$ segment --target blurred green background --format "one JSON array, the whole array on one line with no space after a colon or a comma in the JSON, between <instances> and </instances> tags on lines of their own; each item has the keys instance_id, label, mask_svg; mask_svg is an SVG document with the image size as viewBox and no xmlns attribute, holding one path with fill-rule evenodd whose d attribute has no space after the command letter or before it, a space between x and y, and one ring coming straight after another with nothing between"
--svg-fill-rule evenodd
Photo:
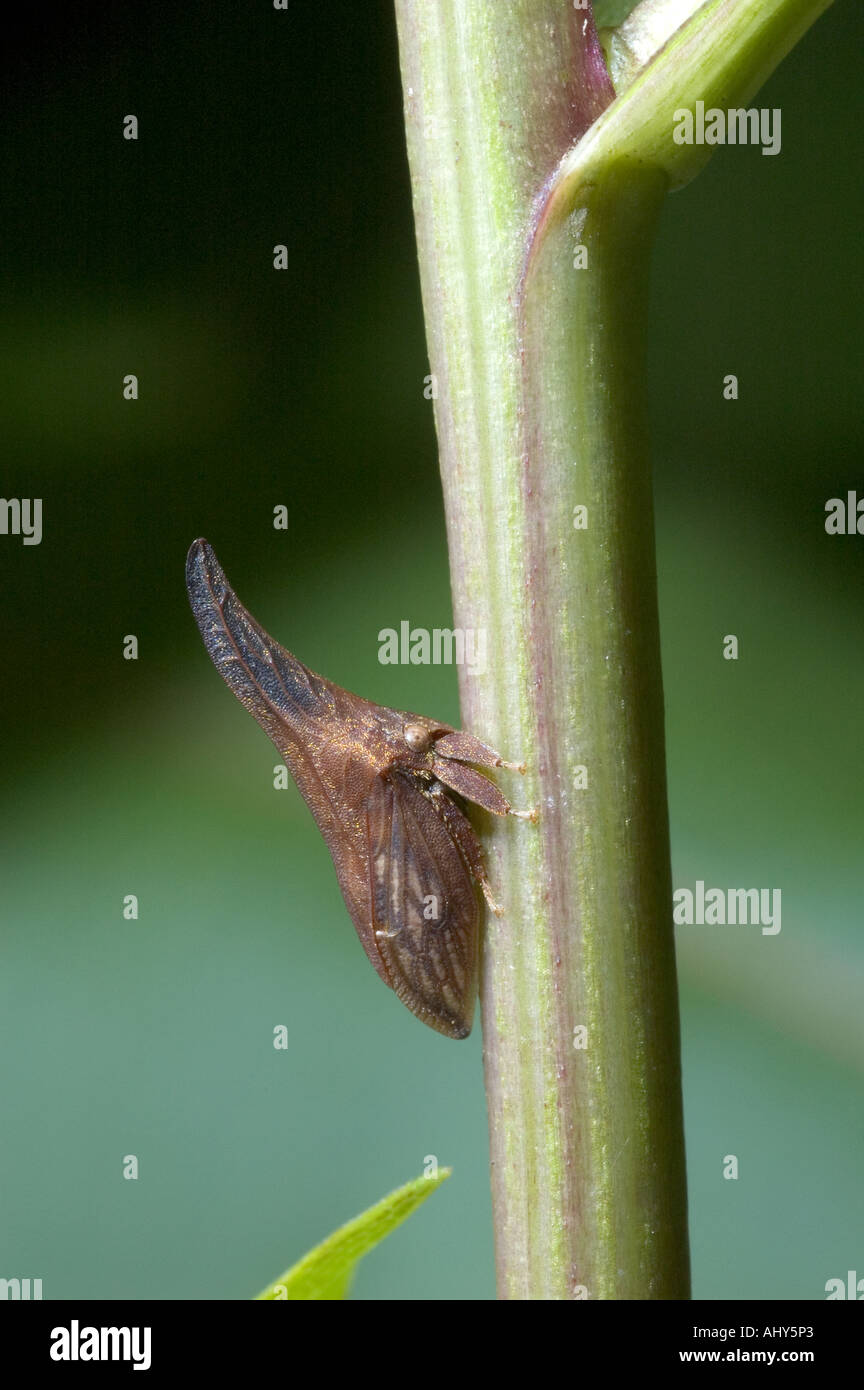
<instances>
[{"instance_id":1,"label":"blurred green background","mask_svg":"<svg viewBox=\"0 0 864 1390\"><path fill-rule=\"evenodd\" d=\"M213 672L187 607L182 562L193 537L208 536L245 603L305 663L370 698L459 722L454 668L379 666L379 627L451 624L446 552L406 165L394 21L389 3L138 4L35 9L6 47L3 92L2 495L44 498L42 545L0 536L3 726L1 1277L42 1277L45 1297L248 1298L332 1228L437 1158L455 1177L361 1267L354 1294L364 1299L489 1299L494 1293L480 1038L456 1046L420 1026L370 970L345 913L327 851L296 791L273 791L274 749ZM864 538L825 535L824 502L863 485L860 401L860 249L861 6L840 0L781 67L757 102L782 108L782 155L722 150L694 185L667 201L655 258L650 360L675 883L782 888L783 932L770 938L753 928L678 928L695 1298L823 1298L826 1279L864 1268L861 1180L864 962L861 927ZM739 635L739 662L721 660L722 635ZM722 400L722 377L740 376L740 400ZM140 118L138 142L120 138L124 114ZM126 373L139 374L140 400L121 399ZM723 1181L723 1155L739 1156L740 1180ZM289 270L271 269L274 243L288 245ZM140 920L123 921L125 894L140 896ZM123 1155L139 1156L139 1181L123 1181ZM139 636L140 660L122 660L125 634ZM272 507L288 506L289 531L272 530ZM288 1026L290 1049L272 1049L275 1025Z\"/></svg>"}]
</instances>

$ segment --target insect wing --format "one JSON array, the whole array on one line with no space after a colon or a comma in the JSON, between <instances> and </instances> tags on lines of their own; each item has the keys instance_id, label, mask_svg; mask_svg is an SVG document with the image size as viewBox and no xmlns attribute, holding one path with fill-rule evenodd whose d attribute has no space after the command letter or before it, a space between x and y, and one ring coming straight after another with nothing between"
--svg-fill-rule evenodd
<instances>
[{"instance_id":1,"label":"insect wing","mask_svg":"<svg viewBox=\"0 0 864 1390\"><path fill-rule=\"evenodd\" d=\"M470 1032L477 993L480 913L475 884L459 850L418 780L409 774L396 772L378 779L367 804L371 916L377 948L385 966L385 978L403 1002L428 1025L449 1036L462 1039Z\"/></svg>"}]
</instances>

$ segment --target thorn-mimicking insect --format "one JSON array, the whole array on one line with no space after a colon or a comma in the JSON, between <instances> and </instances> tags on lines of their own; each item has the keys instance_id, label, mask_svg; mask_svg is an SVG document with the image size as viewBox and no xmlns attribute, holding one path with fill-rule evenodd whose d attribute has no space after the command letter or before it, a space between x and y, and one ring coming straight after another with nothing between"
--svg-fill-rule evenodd
<instances>
[{"instance_id":1,"label":"thorn-mimicking insect","mask_svg":"<svg viewBox=\"0 0 864 1390\"><path fill-rule=\"evenodd\" d=\"M237 600L208 542L199 538L190 548L185 569L191 606L211 659L228 686L266 731L284 759L331 852L343 896L367 956L383 980L422 1021L448 1037L463 1038L470 1033L478 984L480 908L475 884L479 884L496 914L476 833L452 793L495 814L534 819L534 813L514 811L495 784L470 764L524 771L524 765L509 763L472 735L425 717L386 708L346 691L308 669L266 633Z\"/></svg>"}]
</instances>

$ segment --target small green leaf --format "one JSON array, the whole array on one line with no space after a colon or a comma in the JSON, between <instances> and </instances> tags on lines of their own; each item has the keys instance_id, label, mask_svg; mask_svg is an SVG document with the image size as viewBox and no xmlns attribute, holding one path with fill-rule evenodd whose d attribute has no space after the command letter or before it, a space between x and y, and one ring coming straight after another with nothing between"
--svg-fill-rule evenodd
<instances>
[{"instance_id":1,"label":"small green leaf","mask_svg":"<svg viewBox=\"0 0 864 1390\"><path fill-rule=\"evenodd\" d=\"M340 1300L345 1298L358 1261L412 1213L451 1173L451 1168L442 1168L433 1176L422 1176L407 1183L337 1230L257 1296L258 1300Z\"/></svg>"}]
</instances>

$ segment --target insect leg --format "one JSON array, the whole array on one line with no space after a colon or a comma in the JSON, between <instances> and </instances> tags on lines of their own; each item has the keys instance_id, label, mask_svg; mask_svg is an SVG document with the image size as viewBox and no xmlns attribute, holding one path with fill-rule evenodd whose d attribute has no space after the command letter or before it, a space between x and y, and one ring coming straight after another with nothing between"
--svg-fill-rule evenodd
<instances>
[{"instance_id":1,"label":"insect leg","mask_svg":"<svg viewBox=\"0 0 864 1390\"><path fill-rule=\"evenodd\" d=\"M435 751L439 756L460 760L489 768L503 767L524 774L526 770L525 761L516 763L503 759L500 754L471 734L464 731L454 731L436 740Z\"/></svg>"},{"instance_id":2,"label":"insect leg","mask_svg":"<svg viewBox=\"0 0 864 1390\"><path fill-rule=\"evenodd\" d=\"M471 874L480 885L487 903L495 915L500 917L504 912L492 896L481 846L471 823L451 798L442 783L434 780L426 790L426 794L444 823L451 837L461 853Z\"/></svg>"},{"instance_id":3,"label":"insect leg","mask_svg":"<svg viewBox=\"0 0 864 1390\"><path fill-rule=\"evenodd\" d=\"M435 757L432 763L432 771L439 781L469 801L494 814L502 816L511 815L518 818L536 821L537 815L535 811L515 811L495 783L474 768L462 763L439 757Z\"/></svg>"}]
</instances>

